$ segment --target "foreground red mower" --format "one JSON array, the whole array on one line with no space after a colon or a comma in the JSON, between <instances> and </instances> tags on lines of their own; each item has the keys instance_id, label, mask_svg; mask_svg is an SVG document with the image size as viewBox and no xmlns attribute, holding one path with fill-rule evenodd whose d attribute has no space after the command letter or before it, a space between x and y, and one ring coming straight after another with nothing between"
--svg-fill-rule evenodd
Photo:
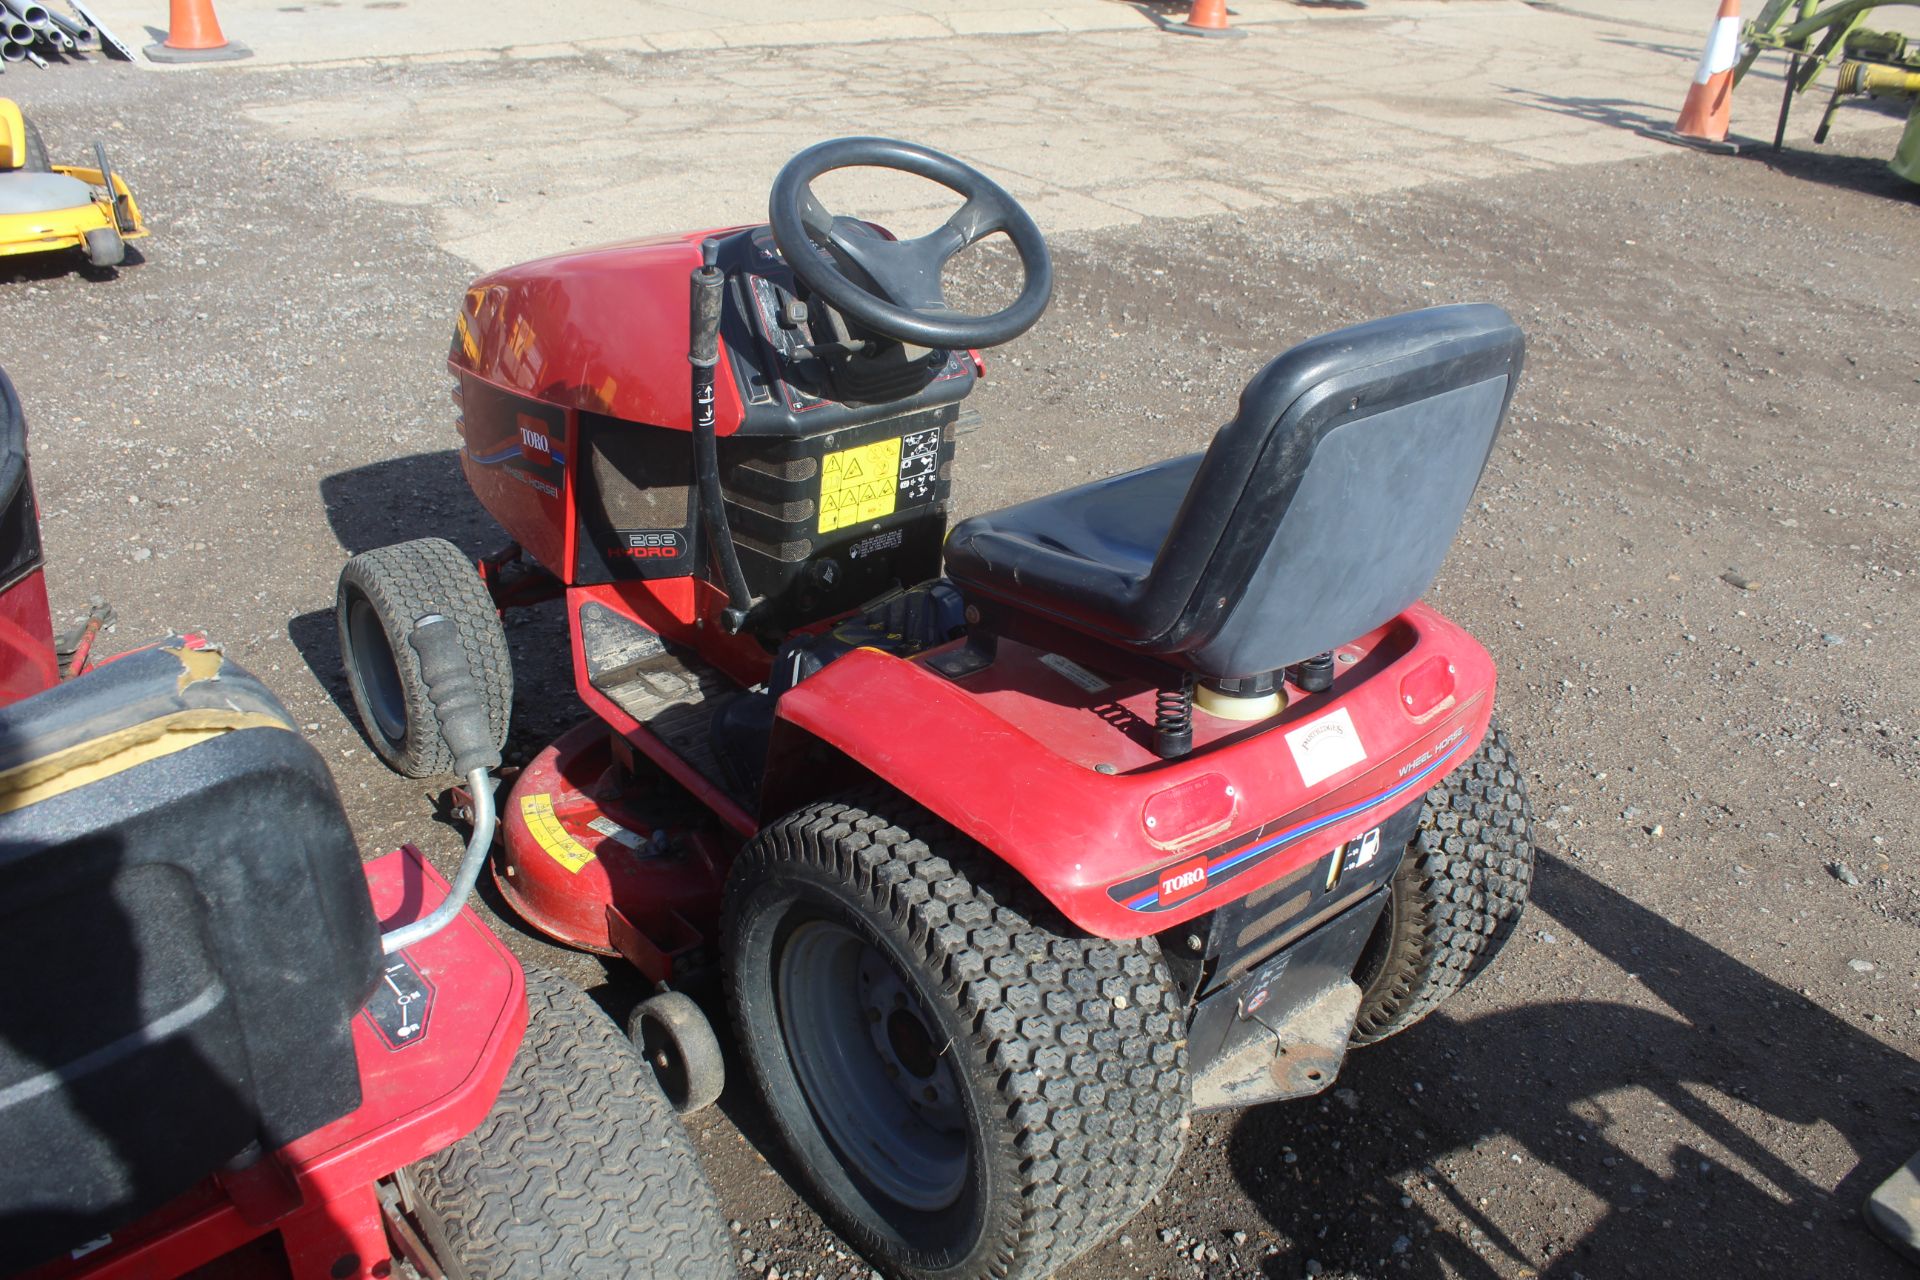
<instances>
[{"instance_id":1,"label":"foreground red mower","mask_svg":"<svg viewBox=\"0 0 1920 1280\"><path fill-rule=\"evenodd\" d=\"M971 349L1012 341L1040 318L1052 291L1045 239L1007 192L956 159L903 142L849 138L803 151L776 178L768 224L662 238L560 256L483 276L466 293L451 354L469 483L515 542L474 569L446 542L426 539L357 556L341 577L339 613L351 684L371 740L402 773L435 772L446 760L400 628L425 608L457 619L503 743L513 686L497 607L563 598L578 694L598 716L539 753L513 786L495 879L524 918L563 942L630 960L658 984L683 988L720 961L741 1056L815 1201L848 1239L892 1275L1043 1276L1124 1223L1170 1176L1189 1111L1310 1094L1330 1086L1348 1048L1409 1026L1486 964L1513 930L1532 874L1525 782L1492 718L1495 668L1473 638L1419 601L1445 556L1502 422L1523 362L1521 333L1493 306L1436 307L1303 342L1259 372L1208 450L947 526L956 420L981 367ZM945 184L965 202L940 229L910 241L822 209L810 185L825 172L866 164ZM717 1055L678 991L643 1006L634 1029L686 1106L717 1093ZM1016 301L988 316L948 307L940 271L955 254L994 232L1010 238L1023 273Z\"/></svg>"},{"instance_id":2,"label":"foreground red mower","mask_svg":"<svg viewBox=\"0 0 1920 1280\"><path fill-rule=\"evenodd\" d=\"M19 402L0 373L0 462L6 467L0 608L8 676L0 709L0 960L10 980L0 1007L0 1275L146 1279L190 1275L338 1280L402 1275L402 1260L424 1277L536 1279L555 1275L686 1280L730 1273L729 1245L683 1132L624 1036L577 988L522 967L463 903L481 868L492 825L486 729L449 622L419 619L408 640L427 672L430 708L477 795L478 835L451 889L410 846L364 866L320 756L262 684L197 639L175 639L103 662L92 673L57 684Z\"/></svg>"}]
</instances>

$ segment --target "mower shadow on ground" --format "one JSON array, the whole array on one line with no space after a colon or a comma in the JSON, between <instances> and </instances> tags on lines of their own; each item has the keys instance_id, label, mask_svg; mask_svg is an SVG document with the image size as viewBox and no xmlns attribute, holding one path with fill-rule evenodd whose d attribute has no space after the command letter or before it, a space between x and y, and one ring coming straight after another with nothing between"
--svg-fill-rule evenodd
<instances>
[{"instance_id":1,"label":"mower shadow on ground","mask_svg":"<svg viewBox=\"0 0 1920 1280\"><path fill-rule=\"evenodd\" d=\"M461 472L457 449L400 457L329 475L317 486L328 521L345 558L386 545L426 537L446 538L474 560L504 544L506 537L473 496ZM509 612L504 618L516 676L513 729L504 754L508 764L520 764L588 713L570 685L570 663L553 661L553 653L566 654L569 640L558 602ZM359 724L344 673L334 612L329 608L298 615L288 625L288 636L325 691L351 723Z\"/></svg>"},{"instance_id":2,"label":"mower shadow on ground","mask_svg":"<svg viewBox=\"0 0 1920 1280\"><path fill-rule=\"evenodd\" d=\"M0 259L0 286L25 283L42 283L73 276L95 283L109 283L117 279L124 270L142 265L147 261L135 245L129 242L126 247L125 259L118 267L93 267L78 250L71 250L13 255Z\"/></svg>"},{"instance_id":3,"label":"mower shadow on ground","mask_svg":"<svg viewBox=\"0 0 1920 1280\"><path fill-rule=\"evenodd\" d=\"M329 524L347 557L393 543L428 537L446 538L475 558L498 547L506 539L469 490L461 470L458 450L449 449L389 459L329 475L319 482L319 492Z\"/></svg>"},{"instance_id":4,"label":"mower shadow on ground","mask_svg":"<svg viewBox=\"0 0 1920 1280\"><path fill-rule=\"evenodd\" d=\"M1544 1002L1460 1021L1439 1015L1390 1042L1354 1053L1340 1079L1353 1094L1257 1109L1238 1120L1229 1144L1234 1174L1277 1231L1299 1246L1268 1261L1268 1276L1295 1276L1305 1256L1363 1271L1430 1276L1499 1276L1528 1265L1545 1275L1634 1276L1660 1272L1663 1237L1723 1259L1725 1275L1790 1274L1815 1255L1836 1275L1897 1274L1897 1265L1860 1223L1856 1208L1871 1186L1911 1153L1910 1115L1920 1097L1920 1066L1829 1012L1598 881L1563 859L1543 858L1532 896L1550 921L1632 975L1671 1013L1605 1001ZM1858 1160L1833 1194L1754 1136L1784 1127L1829 1126L1845 1138ZM1513 1193L1534 1198L1531 1216L1463 1198L1448 1184L1451 1155L1489 1147L1513 1160ZM1704 1151L1682 1139L1656 1163L1620 1144L1609 1114L1620 1093L1645 1090ZM1599 1201L1598 1225L1584 1234L1511 1241L1498 1224L1565 1208L1576 1221L1595 1212L1580 1201ZM1451 1201L1441 1221L1401 1205L1402 1188L1425 1180Z\"/></svg>"},{"instance_id":5,"label":"mower shadow on ground","mask_svg":"<svg viewBox=\"0 0 1920 1280\"><path fill-rule=\"evenodd\" d=\"M1509 100L1522 107L1571 117L1583 121L1636 133L1671 128L1671 111L1663 115L1648 114L1651 105L1639 101L1611 98L1561 97L1517 86L1507 86L1504 91Z\"/></svg>"}]
</instances>

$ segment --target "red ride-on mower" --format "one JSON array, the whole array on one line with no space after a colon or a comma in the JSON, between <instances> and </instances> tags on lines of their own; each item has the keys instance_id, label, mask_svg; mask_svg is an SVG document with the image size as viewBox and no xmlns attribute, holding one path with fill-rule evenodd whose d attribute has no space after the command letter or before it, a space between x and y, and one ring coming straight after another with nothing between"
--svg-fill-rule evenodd
<instances>
[{"instance_id":1,"label":"red ride-on mower","mask_svg":"<svg viewBox=\"0 0 1920 1280\"><path fill-rule=\"evenodd\" d=\"M262 684L197 639L174 639L109 660L82 677L56 684L21 414L11 383L0 373L0 456L6 488L0 559L8 695L23 691L18 671L40 672L42 691L0 707L0 963L9 979L0 1007L0 1275L128 1280L183 1276L366 1280L410 1274L466 1280L576 1276L687 1280L731 1274L730 1245L679 1122L623 1035L576 987L522 967L463 903L482 867L493 824L486 722L448 621L421 619L409 634L441 733L476 798L476 838L451 889L411 846L364 865L322 759Z\"/></svg>"},{"instance_id":2,"label":"red ride-on mower","mask_svg":"<svg viewBox=\"0 0 1920 1280\"><path fill-rule=\"evenodd\" d=\"M525 919L565 943L626 959L673 989L719 958L741 1057L815 1202L851 1243L896 1277L1041 1276L1066 1263L1132 1216L1169 1178L1189 1112L1310 1094L1330 1086L1347 1050L1412 1024L1488 962L1516 925L1532 873L1525 783L1492 719L1495 667L1471 636L1422 603L1495 441L1522 365L1522 334L1494 306L1442 306L1305 341L1261 370L1208 450L947 526L956 419L980 369L969 349L1010 342L1041 317L1052 282L1042 233L1008 193L959 160L907 143L856 137L805 150L774 181L769 222L572 253L484 275L466 293L451 354L469 483L516 543L473 569L437 539L358 556L342 574L339 609L352 686L371 739L398 770L433 771L444 759L401 628L426 607L456 618L504 740L510 684L497 608L553 595L565 601L576 689L598 718L567 733L524 768L505 807L496 883ZM863 164L931 178L965 199L943 227L913 240L824 210L810 186L824 172ZM1010 238L1024 275L1016 301L987 316L950 309L940 274L953 255L994 232ZM686 1105L717 1092L711 1043L649 1001L633 1027Z\"/></svg>"}]
</instances>

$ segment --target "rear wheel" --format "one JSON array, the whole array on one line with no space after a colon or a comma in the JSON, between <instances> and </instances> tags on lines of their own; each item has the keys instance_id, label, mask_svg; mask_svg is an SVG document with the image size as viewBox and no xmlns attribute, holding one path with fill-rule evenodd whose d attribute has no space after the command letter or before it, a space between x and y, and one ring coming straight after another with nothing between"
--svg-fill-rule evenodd
<instances>
[{"instance_id":1,"label":"rear wheel","mask_svg":"<svg viewBox=\"0 0 1920 1280\"><path fill-rule=\"evenodd\" d=\"M408 640L420 616L439 614L455 622L469 669L483 690L495 749L504 748L509 725L513 686L510 656L498 613L472 562L451 543L437 538L402 543L355 555L343 569L338 584L336 614L342 657L352 697L370 744L389 766L406 777L425 778L450 773L455 759L442 735L415 652Z\"/></svg>"},{"instance_id":2,"label":"rear wheel","mask_svg":"<svg viewBox=\"0 0 1920 1280\"><path fill-rule=\"evenodd\" d=\"M1390 887L1389 898L1354 975L1364 994L1351 1041L1358 1046L1378 1042L1416 1023L1490 964L1517 926L1529 892L1535 858L1526 781L1506 737L1495 722L1475 755L1426 796L1417 832Z\"/></svg>"},{"instance_id":3,"label":"rear wheel","mask_svg":"<svg viewBox=\"0 0 1920 1280\"><path fill-rule=\"evenodd\" d=\"M702 1280L734 1274L730 1240L692 1147L669 1105L618 1029L581 990L557 977L531 970L527 974L529 1030L492 1110L473 1135L400 1172L401 1187L429 1245L450 1280L541 1280L576 1276L590 1280Z\"/></svg>"},{"instance_id":4,"label":"rear wheel","mask_svg":"<svg viewBox=\"0 0 1920 1280\"><path fill-rule=\"evenodd\" d=\"M1154 940L1110 941L1079 933L988 854L897 794L875 786L844 801L817 802L771 825L737 859L729 884L723 931L734 1025L750 1072L816 1204L847 1240L890 1275L957 1279L1048 1276L1131 1218L1162 1187L1178 1159L1189 1091L1180 1003Z\"/></svg>"}]
</instances>

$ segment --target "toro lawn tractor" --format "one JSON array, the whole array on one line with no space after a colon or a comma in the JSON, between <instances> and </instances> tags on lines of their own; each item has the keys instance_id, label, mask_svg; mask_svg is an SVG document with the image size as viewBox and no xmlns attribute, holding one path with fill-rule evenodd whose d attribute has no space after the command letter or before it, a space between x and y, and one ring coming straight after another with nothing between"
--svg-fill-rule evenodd
<instances>
[{"instance_id":1,"label":"toro lawn tractor","mask_svg":"<svg viewBox=\"0 0 1920 1280\"><path fill-rule=\"evenodd\" d=\"M492 823L486 722L447 620L422 620L410 634L442 733L470 778L480 813L474 842L451 889L411 846L364 865L322 759L263 685L197 638L175 638L103 662L85 676L57 683L18 399L0 373L0 611L8 674L0 711L0 960L9 978L0 1006L0 1273L49 1280L195 1276L378 1280L387 1276L699 1278L730 1273L729 1243L679 1122L624 1036L577 988L522 967L463 902L482 868Z\"/></svg>"},{"instance_id":2,"label":"toro lawn tractor","mask_svg":"<svg viewBox=\"0 0 1920 1280\"><path fill-rule=\"evenodd\" d=\"M339 616L351 685L370 740L402 773L433 773L447 760L404 629L425 608L455 618L502 743L513 684L497 609L553 596L565 602L575 687L597 718L563 735L521 771L504 810L496 883L524 919L564 943L629 960L669 992L642 1006L632 1028L684 1106L717 1094L718 1055L682 990L718 961L741 1058L815 1203L853 1245L895 1277L1041 1276L1068 1262L1139 1211L1174 1169L1189 1111L1307 1095L1329 1087L1348 1049L1408 1027L1487 963L1516 925L1533 866L1525 782L1492 718L1495 667L1471 636L1422 603L1487 460L1522 366L1523 336L1494 306L1442 306L1305 341L1256 375L1207 450L947 526L956 421L982 366L973 350L1014 340L1042 316L1053 278L1043 235L1008 193L957 159L908 143L852 137L802 151L773 182L769 222L575 252L482 276L464 296L451 352L467 479L514 543L475 567L433 538L362 554L342 572ZM933 233L909 240L822 208L813 180L853 165L898 170L947 186L965 203ZM1009 237L1024 277L1015 302L988 315L947 306L942 267L995 232Z\"/></svg>"},{"instance_id":3,"label":"toro lawn tractor","mask_svg":"<svg viewBox=\"0 0 1920 1280\"><path fill-rule=\"evenodd\" d=\"M90 264L101 269L118 266L125 260L125 241L149 234L130 190L109 164L103 142L93 142L95 167L53 165L38 130L13 101L0 97L0 257L75 249L84 252Z\"/></svg>"}]
</instances>

